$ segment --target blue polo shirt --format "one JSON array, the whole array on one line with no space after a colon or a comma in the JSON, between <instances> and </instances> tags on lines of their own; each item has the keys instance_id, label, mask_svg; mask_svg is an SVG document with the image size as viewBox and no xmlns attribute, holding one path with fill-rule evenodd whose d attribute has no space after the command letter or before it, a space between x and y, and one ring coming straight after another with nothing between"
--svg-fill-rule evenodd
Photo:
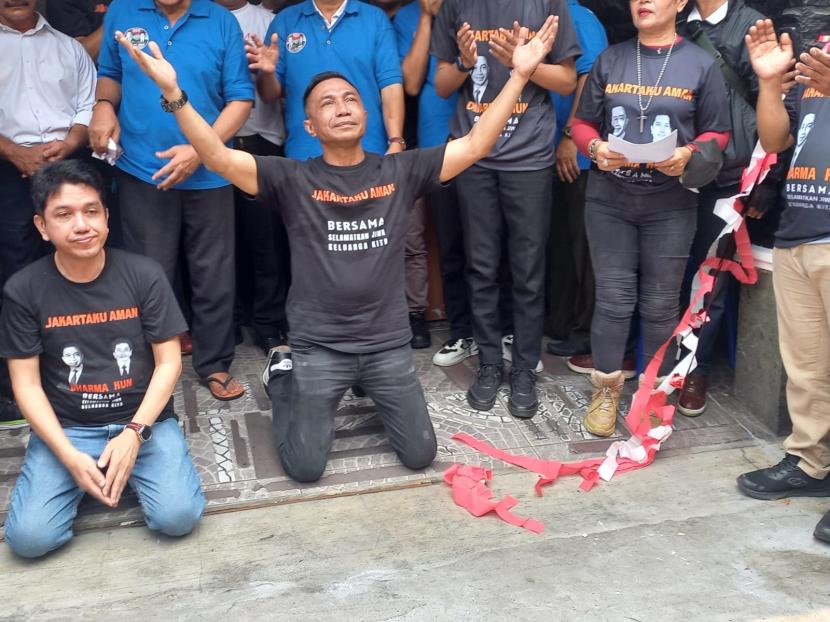
<instances>
[{"instance_id":1,"label":"blue polo shirt","mask_svg":"<svg viewBox=\"0 0 830 622\"><path fill-rule=\"evenodd\" d=\"M438 62L437 58L430 54L426 77L419 96L418 133L418 146L422 148L437 146L446 142L450 134L450 122L455 112L457 92L445 99L438 95L435 89L435 78ZM418 1L409 4L400 9L393 20L393 26L396 34L399 57L402 62L411 48L416 33L421 11Z\"/></svg>"},{"instance_id":2,"label":"blue polo shirt","mask_svg":"<svg viewBox=\"0 0 830 622\"><path fill-rule=\"evenodd\" d=\"M339 17L330 31L311 0L288 7L278 13L267 32L265 42L276 32L279 36L280 52L276 73L284 92L285 102L284 112L287 137L284 147L287 157L303 160L320 156L323 152L319 141L306 133L303 124L306 118L302 100L305 89L315 75L325 71L336 71L346 76L357 88L368 114L366 133L361 144L365 151L383 154L387 149L387 136L384 124L380 90L390 85L403 83L392 26L386 15L379 9L356 0L348 0L343 16Z\"/></svg>"},{"instance_id":3,"label":"blue polo shirt","mask_svg":"<svg viewBox=\"0 0 830 622\"><path fill-rule=\"evenodd\" d=\"M590 73L596 59L602 51L608 47L608 42L605 30L601 23L592 11L582 5L576 0L568 0L568 5L573 24L576 31L582 53L575 61L577 76ZM557 128L555 142L557 146L562 137L562 130L566 125L573 105L575 94L565 97L551 91L551 95L557 120ZM589 170L591 160L579 152L577 157L580 170Z\"/></svg>"},{"instance_id":4,"label":"blue polo shirt","mask_svg":"<svg viewBox=\"0 0 830 622\"><path fill-rule=\"evenodd\" d=\"M113 0L104 20L104 33L99 59L99 76L113 79L121 84L122 95L118 116L121 127L121 143L124 153L116 162L118 168L147 183L158 184L151 178L167 161L156 157L155 153L188 141L177 125L174 115L163 111L159 104L160 90L141 70L114 38L116 30L123 32L147 52L146 42L155 41L176 70L180 86L187 94L194 108L212 125L229 101L254 99L254 86L247 64L242 34L238 22L230 12L210 0L193 0L187 13L172 26L151 0ZM175 189L203 189L227 186L227 180L201 167Z\"/></svg>"}]
</instances>

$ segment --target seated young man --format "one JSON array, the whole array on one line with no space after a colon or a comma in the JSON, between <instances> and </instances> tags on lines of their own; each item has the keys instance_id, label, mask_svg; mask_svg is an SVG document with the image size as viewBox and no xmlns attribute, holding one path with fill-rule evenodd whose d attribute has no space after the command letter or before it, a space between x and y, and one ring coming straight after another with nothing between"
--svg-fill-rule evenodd
<instances>
[{"instance_id":1,"label":"seated young man","mask_svg":"<svg viewBox=\"0 0 830 622\"><path fill-rule=\"evenodd\" d=\"M404 465L415 470L430 465L436 453L436 439L410 349L411 334L405 297L404 246L413 200L440 182L448 181L489 153L538 64L550 50L558 28L558 18L551 17L528 44L526 28L514 52L512 77L469 134L444 146L383 156L364 152L361 145L368 117L356 88L342 74L324 73L313 78L305 92L306 130L322 143L323 157L305 161L256 156L228 148L188 102L175 73L154 42L149 44L152 56L135 48L119 32L116 36L130 55L159 86L167 108L172 109L181 128L206 166L265 203L280 206L290 241L292 280L287 306L292 354L273 352L264 376L273 404L275 440L285 472L297 481L315 481L322 476L334 435L334 415L340 399L350 386L358 384L375 402L394 450Z\"/></svg>"},{"instance_id":2,"label":"seated young man","mask_svg":"<svg viewBox=\"0 0 830 622\"><path fill-rule=\"evenodd\" d=\"M25 557L39 557L70 541L77 508L85 492L111 508L118 505L126 483L135 489L150 528L175 537L189 533L200 519L205 504L199 480L173 410L171 397L182 367L178 336L187 327L163 271L153 260L104 247L108 233L108 214L102 202L103 189L97 173L85 163L69 160L44 166L32 179L35 223L43 239L52 243L56 251L18 272L6 283L0 326L0 355L7 356L15 397L32 430L22 470L15 487L5 525L5 539L14 552ZM131 345L130 363L113 364L120 343Z\"/></svg>"}]
</instances>

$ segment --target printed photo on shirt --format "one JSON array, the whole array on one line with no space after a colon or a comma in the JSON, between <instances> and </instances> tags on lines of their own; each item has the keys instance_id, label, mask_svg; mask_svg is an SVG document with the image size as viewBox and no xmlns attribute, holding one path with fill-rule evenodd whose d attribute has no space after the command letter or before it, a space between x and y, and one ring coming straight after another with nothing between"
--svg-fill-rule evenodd
<instances>
[{"instance_id":1,"label":"printed photo on shirt","mask_svg":"<svg viewBox=\"0 0 830 622\"><path fill-rule=\"evenodd\" d=\"M815 125L816 117L816 113L808 113L803 118L798 131L796 145L792 160L793 164L797 163L802 150L807 141L807 140Z\"/></svg>"},{"instance_id":2,"label":"printed photo on shirt","mask_svg":"<svg viewBox=\"0 0 830 622\"><path fill-rule=\"evenodd\" d=\"M619 105L613 107L611 110L611 120L612 134L621 139L625 139L626 131L629 121L628 114L624 106Z\"/></svg>"},{"instance_id":3,"label":"printed photo on shirt","mask_svg":"<svg viewBox=\"0 0 830 622\"><path fill-rule=\"evenodd\" d=\"M489 80L489 64L486 57L480 55L477 58L474 68L471 73L471 78L473 85L473 95L475 103L480 104L484 102Z\"/></svg>"},{"instance_id":4,"label":"printed photo on shirt","mask_svg":"<svg viewBox=\"0 0 830 622\"><path fill-rule=\"evenodd\" d=\"M84 356L82 351L77 344L72 343L64 345L62 353L62 361L68 367L67 378L67 383L69 387L80 383L84 365Z\"/></svg>"},{"instance_id":5,"label":"printed photo on shirt","mask_svg":"<svg viewBox=\"0 0 830 622\"><path fill-rule=\"evenodd\" d=\"M117 366L117 376L121 378L126 378L131 376L131 363L133 351L131 340L124 338L113 341L113 357Z\"/></svg>"},{"instance_id":6,"label":"printed photo on shirt","mask_svg":"<svg viewBox=\"0 0 830 622\"><path fill-rule=\"evenodd\" d=\"M656 142L664 139L671 135L673 130L670 117L666 114L659 114L655 115L651 125L651 133L653 141Z\"/></svg>"}]
</instances>

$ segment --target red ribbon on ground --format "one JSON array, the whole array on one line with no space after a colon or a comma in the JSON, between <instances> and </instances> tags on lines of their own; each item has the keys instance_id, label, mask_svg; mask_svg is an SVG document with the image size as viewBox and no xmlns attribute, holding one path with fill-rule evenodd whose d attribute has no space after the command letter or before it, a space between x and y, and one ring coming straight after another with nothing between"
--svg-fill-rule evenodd
<instances>
[{"instance_id":1,"label":"red ribbon on ground","mask_svg":"<svg viewBox=\"0 0 830 622\"><path fill-rule=\"evenodd\" d=\"M694 291L690 304L671 336L658 350L647 366L626 418L632 436L629 440L615 442L609 448L605 457L567 463L511 454L464 433L457 433L452 438L471 447L479 452L540 475L534 489L540 497L544 486L554 483L560 476L575 475L582 477L581 490L590 491L600 479L610 480L614 475L644 468L653 462L664 441L671 435L675 406L666 403L668 396L676 389L681 389L686 376L696 365L694 358L697 342L693 331L701 328L708 318L703 306L704 297L712 292L718 272L729 272L742 284L754 284L758 279L746 224L743 218L743 199L762 181L778 158L773 154L765 154L757 147L752 160L743 173L740 194L727 200L738 215L726 214L727 225L717 240L731 232L735 238L737 259L710 257L702 263L697 274L698 288ZM510 495L499 502L492 501L493 492L485 485L492 479L492 471L479 467L455 464L444 472L445 482L452 486L454 502L478 517L494 511L504 521L540 534L544 526L537 521L522 518L508 511L518 503ZM690 351L661 382L655 389L655 385L666 352L674 339L680 342ZM653 426L652 417L660 422Z\"/></svg>"}]
</instances>

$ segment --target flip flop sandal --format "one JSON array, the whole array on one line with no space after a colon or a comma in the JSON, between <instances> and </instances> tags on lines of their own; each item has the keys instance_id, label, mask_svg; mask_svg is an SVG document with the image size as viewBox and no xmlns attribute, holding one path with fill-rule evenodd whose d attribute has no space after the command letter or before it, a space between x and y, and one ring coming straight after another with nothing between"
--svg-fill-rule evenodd
<instances>
[{"instance_id":1,"label":"flip flop sandal","mask_svg":"<svg viewBox=\"0 0 830 622\"><path fill-rule=\"evenodd\" d=\"M227 391L230 383L234 381L234 377L229 374L226 380L222 381L212 375L204 378L200 378L200 383L206 387L207 387L213 397L220 401L231 401L240 398L245 394L244 387L237 393L224 396L218 395L213 389L213 384L217 384Z\"/></svg>"}]
</instances>

